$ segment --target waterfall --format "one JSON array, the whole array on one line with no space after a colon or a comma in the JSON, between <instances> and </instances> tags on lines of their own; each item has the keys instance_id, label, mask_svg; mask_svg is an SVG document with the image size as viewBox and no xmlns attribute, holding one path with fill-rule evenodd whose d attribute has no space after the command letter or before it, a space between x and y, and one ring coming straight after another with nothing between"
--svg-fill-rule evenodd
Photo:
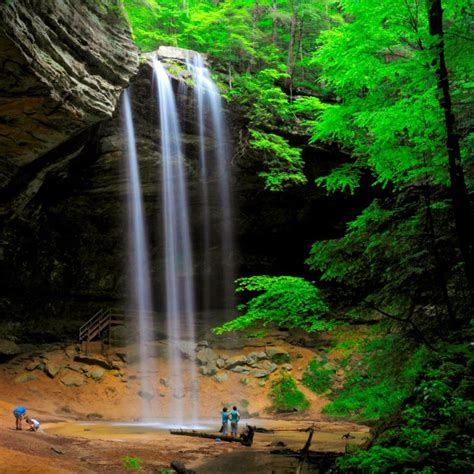
<instances>
[{"instance_id":1,"label":"waterfall","mask_svg":"<svg viewBox=\"0 0 474 474\"><path fill-rule=\"evenodd\" d=\"M224 307L229 310L234 310L234 279L232 211L230 175L229 177L230 157L229 142L223 109L221 96L217 87L204 63L202 55L195 53L192 58L187 60L187 68L192 74L197 107L197 116L199 139L199 151L203 224L203 267L204 271L203 292L203 305L204 313L208 312L213 301L210 292L211 284L211 248L214 244L211 240L210 203L212 196L210 196L210 184L213 180L212 172L216 175L218 186L218 203L221 213L218 227L219 237L220 257L222 268L222 275L215 275L223 284ZM212 132L213 152L209 153L206 147L206 131L209 127ZM206 126L206 118L210 114L211 127Z\"/></svg>"},{"instance_id":2,"label":"waterfall","mask_svg":"<svg viewBox=\"0 0 474 474\"><path fill-rule=\"evenodd\" d=\"M153 394L152 384L150 379L151 373L150 363L155 355L152 344L154 330L152 316L152 305L148 247L146 240L146 231L137 154L134 125L129 91L125 90L122 96L122 125L124 129L126 156L127 189L128 227L129 280L130 298L130 315L136 318L135 326L138 332L140 385L143 393ZM149 417L152 412L149 401L142 397L142 418Z\"/></svg>"},{"instance_id":3,"label":"waterfall","mask_svg":"<svg viewBox=\"0 0 474 474\"><path fill-rule=\"evenodd\" d=\"M169 372L174 393L172 405L170 407L172 420L176 423L182 423L184 419L184 364L179 345L184 334L190 342L195 343L195 315L193 267L185 167L181 144L181 136L175 99L170 79L163 65L153 57L153 68L158 99L161 143L163 220L165 255L165 282ZM191 415L185 419L196 423L198 417L197 388L197 370L194 357L191 353L189 367L189 376L191 400Z\"/></svg>"}]
</instances>

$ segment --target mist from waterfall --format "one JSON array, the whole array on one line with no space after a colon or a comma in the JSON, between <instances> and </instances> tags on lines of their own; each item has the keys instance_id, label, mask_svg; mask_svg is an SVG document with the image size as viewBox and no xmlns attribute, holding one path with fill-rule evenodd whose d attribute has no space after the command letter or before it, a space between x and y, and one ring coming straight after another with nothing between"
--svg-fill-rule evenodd
<instances>
[{"instance_id":1,"label":"mist from waterfall","mask_svg":"<svg viewBox=\"0 0 474 474\"><path fill-rule=\"evenodd\" d=\"M148 248L146 238L146 229L141 188L140 173L138 165L138 161L132 110L129 90L124 90L122 97L122 125L124 130L126 157L127 191L128 224L129 288L131 293L129 299L129 313L131 317L136 318L137 340L139 347L139 365L140 387L143 394L153 394L151 379L153 375L151 365L152 359L155 355L153 348L153 339L154 329L152 312L152 303ZM142 397L142 418L150 417L151 411L147 397Z\"/></svg>"},{"instance_id":2,"label":"mist from waterfall","mask_svg":"<svg viewBox=\"0 0 474 474\"><path fill-rule=\"evenodd\" d=\"M175 98L170 79L162 63L153 57L153 67L159 111L161 146L163 219L164 239L166 311L167 325L169 371L173 392L173 399L170 416L175 423L182 423L184 419L184 388L183 358L180 346L184 338L194 344L195 340L195 305L194 298L193 265L186 180L185 163L181 143L181 134ZM192 413L186 417L186 421L196 422L198 418L197 381L197 369L193 350L189 351L190 363L188 364L190 388L187 392L187 399L191 398L190 408Z\"/></svg>"},{"instance_id":3,"label":"mist from waterfall","mask_svg":"<svg viewBox=\"0 0 474 474\"><path fill-rule=\"evenodd\" d=\"M212 79L201 54L195 53L186 62L188 70L192 74L197 107L196 108L199 138L199 151L203 222L202 223L203 245L203 309L206 314L213 303L211 294L212 276L212 270L211 247L215 246L211 239L210 203L211 199L210 192L213 182L217 181L218 193L218 205L221 215L219 221L219 232L220 263L222 267L222 275L216 275L223 283L225 309L234 310L234 245L232 219L231 184L229 171L230 167L230 157L229 140L225 118L223 111L222 100L218 87ZM207 129L211 130L212 148L211 152L206 145ZM209 121L211 126L207 126Z\"/></svg>"}]
</instances>

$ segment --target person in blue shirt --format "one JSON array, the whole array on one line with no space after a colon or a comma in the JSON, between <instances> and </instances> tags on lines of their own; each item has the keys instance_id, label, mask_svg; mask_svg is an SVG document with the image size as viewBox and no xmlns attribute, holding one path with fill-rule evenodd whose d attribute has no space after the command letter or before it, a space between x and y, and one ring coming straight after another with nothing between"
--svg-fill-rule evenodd
<instances>
[{"instance_id":1,"label":"person in blue shirt","mask_svg":"<svg viewBox=\"0 0 474 474\"><path fill-rule=\"evenodd\" d=\"M229 415L227 407L224 407L221 413L222 421L222 428L221 430L223 435L226 436L228 435L228 427Z\"/></svg>"},{"instance_id":2,"label":"person in blue shirt","mask_svg":"<svg viewBox=\"0 0 474 474\"><path fill-rule=\"evenodd\" d=\"M234 406L230 414L231 428L231 436L236 437L238 432L238 423L240 419L240 414L237 410L237 406Z\"/></svg>"},{"instance_id":3,"label":"person in blue shirt","mask_svg":"<svg viewBox=\"0 0 474 474\"><path fill-rule=\"evenodd\" d=\"M21 430L22 428L21 424L22 420L25 415L27 410L26 408L21 406L14 407L13 414L16 420L16 430Z\"/></svg>"}]
</instances>

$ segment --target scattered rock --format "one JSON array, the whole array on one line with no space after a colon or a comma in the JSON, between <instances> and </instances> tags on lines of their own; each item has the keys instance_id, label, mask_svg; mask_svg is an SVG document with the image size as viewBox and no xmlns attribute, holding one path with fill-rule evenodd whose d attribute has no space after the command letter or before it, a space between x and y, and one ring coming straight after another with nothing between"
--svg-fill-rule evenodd
<instances>
[{"instance_id":1,"label":"scattered rock","mask_svg":"<svg viewBox=\"0 0 474 474\"><path fill-rule=\"evenodd\" d=\"M199 368L199 372L203 375L208 376L212 376L216 374L217 372L217 368L215 364L214 362L214 364L204 365Z\"/></svg>"},{"instance_id":2,"label":"scattered rock","mask_svg":"<svg viewBox=\"0 0 474 474\"><path fill-rule=\"evenodd\" d=\"M185 398L185 394L183 393L179 393L175 392L174 394L173 392L173 397L176 399L180 399Z\"/></svg>"},{"instance_id":3,"label":"scattered rock","mask_svg":"<svg viewBox=\"0 0 474 474\"><path fill-rule=\"evenodd\" d=\"M238 365L240 366L235 366L230 369L233 372L244 374L249 374L250 372L251 371L247 369L242 366Z\"/></svg>"},{"instance_id":4,"label":"scattered rock","mask_svg":"<svg viewBox=\"0 0 474 474\"><path fill-rule=\"evenodd\" d=\"M58 373L60 370L60 366L51 362L48 362L45 366L45 373L51 378L55 378L55 377Z\"/></svg>"},{"instance_id":5,"label":"scattered rock","mask_svg":"<svg viewBox=\"0 0 474 474\"><path fill-rule=\"evenodd\" d=\"M260 378L267 377L270 373L269 371L265 370L261 370L259 371L255 371L251 372L251 375L256 378Z\"/></svg>"},{"instance_id":6,"label":"scattered rock","mask_svg":"<svg viewBox=\"0 0 474 474\"><path fill-rule=\"evenodd\" d=\"M92 369L88 371L87 375L97 381L102 379L105 373L105 370L101 367L95 367L97 368L92 368Z\"/></svg>"},{"instance_id":7,"label":"scattered rock","mask_svg":"<svg viewBox=\"0 0 474 474\"><path fill-rule=\"evenodd\" d=\"M205 349L201 349L196 355L196 358L201 365L215 365L217 360L219 357L216 352L215 352L211 349L207 348L203 348Z\"/></svg>"},{"instance_id":8,"label":"scattered rock","mask_svg":"<svg viewBox=\"0 0 474 474\"><path fill-rule=\"evenodd\" d=\"M85 383L86 383L84 376L76 372L68 370L65 374L62 375L60 379L61 383L68 387L77 387L81 386Z\"/></svg>"},{"instance_id":9,"label":"scattered rock","mask_svg":"<svg viewBox=\"0 0 474 474\"><path fill-rule=\"evenodd\" d=\"M162 386L167 387L169 387L169 382L168 380L164 378L160 378L159 382Z\"/></svg>"},{"instance_id":10,"label":"scattered rock","mask_svg":"<svg viewBox=\"0 0 474 474\"><path fill-rule=\"evenodd\" d=\"M225 368L228 369L232 369L232 368L237 366L246 365L247 363L247 357L244 355L238 355L230 358L226 361Z\"/></svg>"},{"instance_id":11,"label":"scattered rock","mask_svg":"<svg viewBox=\"0 0 474 474\"><path fill-rule=\"evenodd\" d=\"M278 368L276 364L268 360L264 360L260 362L259 361L258 368L269 372L270 373L274 372Z\"/></svg>"},{"instance_id":12,"label":"scattered rock","mask_svg":"<svg viewBox=\"0 0 474 474\"><path fill-rule=\"evenodd\" d=\"M194 358L197 346L196 343L189 341L179 341L178 345L179 347L180 352L186 357L190 359Z\"/></svg>"},{"instance_id":13,"label":"scattered rock","mask_svg":"<svg viewBox=\"0 0 474 474\"><path fill-rule=\"evenodd\" d=\"M258 382L258 384L260 387L264 387L265 386L265 382L266 381L262 380Z\"/></svg>"},{"instance_id":14,"label":"scattered rock","mask_svg":"<svg viewBox=\"0 0 474 474\"><path fill-rule=\"evenodd\" d=\"M24 383L35 380L36 378L36 376L30 372L25 372L25 373L18 375L14 380L15 383Z\"/></svg>"},{"instance_id":15,"label":"scattered rock","mask_svg":"<svg viewBox=\"0 0 474 474\"><path fill-rule=\"evenodd\" d=\"M146 391L140 390L138 393L138 395L142 398L147 401L151 401L154 397L155 398L154 394L151 393Z\"/></svg>"},{"instance_id":16,"label":"scattered rock","mask_svg":"<svg viewBox=\"0 0 474 474\"><path fill-rule=\"evenodd\" d=\"M35 370L36 369L40 366L40 361L35 360L37 361L32 361L28 363L25 367L26 370L31 371Z\"/></svg>"},{"instance_id":17,"label":"scattered rock","mask_svg":"<svg viewBox=\"0 0 474 474\"><path fill-rule=\"evenodd\" d=\"M104 357L99 355L95 355L83 356L77 355L79 356L74 357L74 361L84 364L102 367L103 368L108 370L112 370L112 366L110 362ZM120 357L118 353L116 355Z\"/></svg>"},{"instance_id":18,"label":"scattered rock","mask_svg":"<svg viewBox=\"0 0 474 474\"><path fill-rule=\"evenodd\" d=\"M66 454L65 453L65 452L62 448L58 447L53 447L55 446L51 447L51 450L56 453L62 455Z\"/></svg>"},{"instance_id":19,"label":"scattered rock","mask_svg":"<svg viewBox=\"0 0 474 474\"><path fill-rule=\"evenodd\" d=\"M290 355L286 350L281 347L275 346L276 347L271 347L266 350L266 353L269 359L278 364L288 363L292 360Z\"/></svg>"},{"instance_id":20,"label":"scattered rock","mask_svg":"<svg viewBox=\"0 0 474 474\"><path fill-rule=\"evenodd\" d=\"M66 355L69 359L74 360L74 357L79 354L77 353L79 352L76 347L77 346L72 345L65 347L64 351Z\"/></svg>"},{"instance_id":21,"label":"scattered rock","mask_svg":"<svg viewBox=\"0 0 474 474\"><path fill-rule=\"evenodd\" d=\"M228 380L228 378L229 378L227 373L222 373L224 374L218 374L214 376L214 380L219 383L222 383Z\"/></svg>"},{"instance_id":22,"label":"scattered rock","mask_svg":"<svg viewBox=\"0 0 474 474\"><path fill-rule=\"evenodd\" d=\"M282 369L287 371L291 371L293 370L293 366L291 364L287 363L286 363L281 366Z\"/></svg>"},{"instance_id":23,"label":"scattered rock","mask_svg":"<svg viewBox=\"0 0 474 474\"><path fill-rule=\"evenodd\" d=\"M296 358L299 359L303 358L304 356L299 352L298 351L295 355Z\"/></svg>"}]
</instances>

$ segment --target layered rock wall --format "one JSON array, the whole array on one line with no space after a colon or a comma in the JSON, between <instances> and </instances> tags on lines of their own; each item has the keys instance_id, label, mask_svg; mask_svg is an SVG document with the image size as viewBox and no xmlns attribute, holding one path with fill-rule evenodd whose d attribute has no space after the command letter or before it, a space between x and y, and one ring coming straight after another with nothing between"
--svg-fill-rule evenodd
<instances>
[{"instance_id":1,"label":"layered rock wall","mask_svg":"<svg viewBox=\"0 0 474 474\"><path fill-rule=\"evenodd\" d=\"M78 1L74 0L8 0L0 3L0 187L6 186L12 178L22 172L22 168L87 127L112 115L120 93L138 68L138 52L132 41L129 26L121 9L119 0Z\"/></svg>"}]
</instances>

